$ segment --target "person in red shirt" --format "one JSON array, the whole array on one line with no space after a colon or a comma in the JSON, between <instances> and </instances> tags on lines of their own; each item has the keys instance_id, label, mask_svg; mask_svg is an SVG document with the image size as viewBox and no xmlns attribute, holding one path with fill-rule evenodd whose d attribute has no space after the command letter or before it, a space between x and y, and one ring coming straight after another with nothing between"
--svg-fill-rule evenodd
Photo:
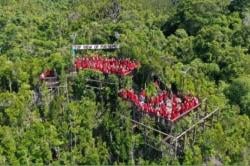
<instances>
[{"instance_id":1,"label":"person in red shirt","mask_svg":"<svg viewBox=\"0 0 250 166\"><path fill-rule=\"evenodd\" d=\"M120 73L119 74L124 76L125 74L126 76L126 69L125 68L121 66L120 71Z\"/></svg>"},{"instance_id":2,"label":"person in red shirt","mask_svg":"<svg viewBox=\"0 0 250 166\"><path fill-rule=\"evenodd\" d=\"M131 89L127 91L128 95L128 98L133 101L133 91Z\"/></svg>"},{"instance_id":3,"label":"person in red shirt","mask_svg":"<svg viewBox=\"0 0 250 166\"><path fill-rule=\"evenodd\" d=\"M163 105L162 103L160 107L161 111L160 109L160 115L161 117L165 117L166 115L166 106L163 102Z\"/></svg>"},{"instance_id":4,"label":"person in red shirt","mask_svg":"<svg viewBox=\"0 0 250 166\"><path fill-rule=\"evenodd\" d=\"M194 98L195 97L190 97L190 107L193 108L195 107Z\"/></svg>"},{"instance_id":5,"label":"person in red shirt","mask_svg":"<svg viewBox=\"0 0 250 166\"><path fill-rule=\"evenodd\" d=\"M182 103L181 98L177 97L176 99L177 103L176 112L177 110L177 116L179 116L181 111L181 105Z\"/></svg>"},{"instance_id":6,"label":"person in red shirt","mask_svg":"<svg viewBox=\"0 0 250 166\"><path fill-rule=\"evenodd\" d=\"M96 59L95 64L95 69L100 71L100 64L98 59ZM96 56L96 58L97 58L97 57Z\"/></svg>"},{"instance_id":7,"label":"person in red shirt","mask_svg":"<svg viewBox=\"0 0 250 166\"><path fill-rule=\"evenodd\" d=\"M161 102L161 100L160 96L156 96L156 103L158 106Z\"/></svg>"},{"instance_id":8,"label":"person in red shirt","mask_svg":"<svg viewBox=\"0 0 250 166\"><path fill-rule=\"evenodd\" d=\"M100 72L101 71L103 71L103 64L101 60L99 63Z\"/></svg>"},{"instance_id":9,"label":"person in red shirt","mask_svg":"<svg viewBox=\"0 0 250 166\"><path fill-rule=\"evenodd\" d=\"M181 114L185 113L187 110L187 100L185 98L184 101L182 105Z\"/></svg>"},{"instance_id":10,"label":"person in red shirt","mask_svg":"<svg viewBox=\"0 0 250 166\"><path fill-rule=\"evenodd\" d=\"M177 119L177 111L176 107L173 107L173 109L171 113L171 120L175 119L176 117Z\"/></svg>"},{"instance_id":11,"label":"person in red shirt","mask_svg":"<svg viewBox=\"0 0 250 166\"><path fill-rule=\"evenodd\" d=\"M148 113L148 105L149 104L145 103L143 105L143 112Z\"/></svg>"},{"instance_id":12,"label":"person in red shirt","mask_svg":"<svg viewBox=\"0 0 250 166\"><path fill-rule=\"evenodd\" d=\"M140 107L140 102L137 97L137 95L134 96L134 101L135 105Z\"/></svg>"},{"instance_id":13,"label":"person in red shirt","mask_svg":"<svg viewBox=\"0 0 250 166\"><path fill-rule=\"evenodd\" d=\"M83 69L85 68L89 68L90 64L89 66L89 60L87 58L83 58L82 63L81 65Z\"/></svg>"},{"instance_id":14,"label":"person in red shirt","mask_svg":"<svg viewBox=\"0 0 250 166\"><path fill-rule=\"evenodd\" d=\"M196 97L194 97L194 100L195 106L199 105L199 99Z\"/></svg>"},{"instance_id":15,"label":"person in red shirt","mask_svg":"<svg viewBox=\"0 0 250 166\"><path fill-rule=\"evenodd\" d=\"M146 91L143 89L141 89L141 91L139 95L139 97L140 101L144 103L145 101L146 95Z\"/></svg>"},{"instance_id":16,"label":"person in red shirt","mask_svg":"<svg viewBox=\"0 0 250 166\"><path fill-rule=\"evenodd\" d=\"M192 109L193 106L192 102L192 98L189 96L187 96L187 108L188 110Z\"/></svg>"},{"instance_id":17,"label":"person in red shirt","mask_svg":"<svg viewBox=\"0 0 250 166\"><path fill-rule=\"evenodd\" d=\"M133 90L131 90L131 98L134 103L136 102L136 96Z\"/></svg>"},{"instance_id":18,"label":"person in red shirt","mask_svg":"<svg viewBox=\"0 0 250 166\"><path fill-rule=\"evenodd\" d=\"M127 100L130 101L131 100L129 91L125 90L127 91L124 91L124 95Z\"/></svg>"},{"instance_id":19,"label":"person in red shirt","mask_svg":"<svg viewBox=\"0 0 250 166\"><path fill-rule=\"evenodd\" d=\"M142 110L144 110L144 103L141 103L140 101L136 102L138 103L137 106L140 106L138 107Z\"/></svg>"},{"instance_id":20,"label":"person in red shirt","mask_svg":"<svg viewBox=\"0 0 250 166\"><path fill-rule=\"evenodd\" d=\"M158 106L156 106L155 111L154 111L156 116L159 117L160 117L160 107Z\"/></svg>"},{"instance_id":21,"label":"person in red shirt","mask_svg":"<svg viewBox=\"0 0 250 166\"><path fill-rule=\"evenodd\" d=\"M166 110L167 114L171 114L172 110L172 103L171 99L168 99L165 101L166 105Z\"/></svg>"},{"instance_id":22,"label":"person in red shirt","mask_svg":"<svg viewBox=\"0 0 250 166\"><path fill-rule=\"evenodd\" d=\"M150 104L154 104L153 103L152 97L149 97L148 99L148 103Z\"/></svg>"},{"instance_id":23,"label":"person in red shirt","mask_svg":"<svg viewBox=\"0 0 250 166\"><path fill-rule=\"evenodd\" d=\"M172 106L171 119L172 119L176 118L177 114L176 115L177 108L177 104L176 97L177 96L173 95L172 102Z\"/></svg>"},{"instance_id":24,"label":"person in red shirt","mask_svg":"<svg viewBox=\"0 0 250 166\"><path fill-rule=\"evenodd\" d=\"M149 114L153 114L154 113L154 109L152 104L149 104L148 107L148 112Z\"/></svg>"},{"instance_id":25,"label":"person in red shirt","mask_svg":"<svg viewBox=\"0 0 250 166\"><path fill-rule=\"evenodd\" d=\"M110 67L110 72L113 74L115 74L116 70L115 72L115 65L112 63Z\"/></svg>"},{"instance_id":26,"label":"person in red shirt","mask_svg":"<svg viewBox=\"0 0 250 166\"><path fill-rule=\"evenodd\" d=\"M159 101L160 105L164 103L164 94L162 92L159 96Z\"/></svg>"},{"instance_id":27,"label":"person in red shirt","mask_svg":"<svg viewBox=\"0 0 250 166\"><path fill-rule=\"evenodd\" d=\"M77 69L81 69L82 68L81 65L81 60L79 59L78 58L75 62L75 68Z\"/></svg>"},{"instance_id":28,"label":"person in red shirt","mask_svg":"<svg viewBox=\"0 0 250 166\"><path fill-rule=\"evenodd\" d=\"M126 93L125 92L127 99L131 100L131 95L130 91L127 90L125 91Z\"/></svg>"}]
</instances>

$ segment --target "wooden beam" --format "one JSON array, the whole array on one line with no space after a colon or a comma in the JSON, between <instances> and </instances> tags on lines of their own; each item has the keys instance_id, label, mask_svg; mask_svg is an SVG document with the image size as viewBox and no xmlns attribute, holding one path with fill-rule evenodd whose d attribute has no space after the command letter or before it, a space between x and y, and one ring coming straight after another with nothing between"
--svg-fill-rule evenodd
<instances>
[{"instance_id":1,"label":"wooden beam","mask_svg":"<svg viewBox=\"0 0 250 166\"><path fill-rule=\"evenodd\" d=\"M216 109L210 113L206 115L206 116L201 119L196 123L189 128L183 132L178 136L173 140L175 140L179 139L181 137L191 130L196 126L199 124L204 123L206 119L207 119L212 115L218 111L219 109L218 108Z\"/></svg>"},{"instance_id":2,"label":"wooden beam","mask_svg":"<svg viewBox=\"0 0 250 166\"><path fill-rule=\"evenodd\" d=\"M193 135L192 141L192 145L194 145L196 136L196 128L194 126L193 131L192 135L193 133L192 137Z\"/></svg>"},{"instance_id":3,"label":"wooden beam","mask_svg":"<svg viewBox=\"0 0 250 166\"><path fill-rule=\"evenodd\" d=\"M150 140L157 144L161 144L159 145L163 144L169 148L173 148L173 145L165 142L162 142L162 140L158 140L154 138L150 137L146 135L143 136L146 137L147 140Z\"/></svg>"},{"instance_id":4,"label":"wooden beam","mask_svg":"<svg viewBox=\"0 0 250 166\"><path fill-rule=\"evenodd\" d=\"M143 143L148 146L157 151L161 152L163 151L159 149L154 146L151 145L145 142Z\"/></svg>"},{"instance_id":5,"label":"wooden beam","mask_svg":"<svg viewBox=\"0 0 250 166\"><path fill-rule=\"evenodd\" d=\"M171 138L172 137L167 136L167 137L162 140L165 142Z\"/></svg>"},{"instance_id":6,"label":"wooden beam","mask_svg":"<svg viewBox=\"0 0 250 166\"><path fill-rule=\"evenodd\" d=\"M144 124L134 120L128 118L122 115L120 115L121 117L129 120L132 121L132 122L142 126L146 128L157 132L163 135L171 138L176 138L173 136L168 134L154 128L148 126Z\"/></svg>"},{"instance_id":7,"label":"wooden beam","mask_svg":"<svg viewBox=\"0 0 250 166\"><path fill-rule=\"evenodd\" d=\"M192 108L188 111L182 114L174 119L170 120L169 119L165 119L165 120L170 122L173 123L185 116L191 112L193 111L191 110L194 110L202 106L207 100L207 98L205 98L200 102L202 103L200 103L196 106ZM157 117L155 115L147 114L148 115L152 117ZM136 112L140 112L142 111L138 111Z\"/></svg>"},{"instance_id":8,"label":"wooden beam","mask_svg":"<svg viewBox=\"0 0 250 166\"><path fill-rule=\"evenodd\" d=\"M101 90L105 89L103 88L95 87L93 86L85 85L86 88L96 89Z\"/></svg>"},{"instance_id":9,"label":"wooden beam","mask_svg":"<svg viewBox=\"0 0 250 166\"><path fill-rule=\"evenodd\" d=\"M177 156L178 144L178 139L176 139L174 145L174 157L176 160Z\"/></svg>"},{"instance_id":10,"label":"wooden beam","mask_svg":"<svg viewBox=\"0 0 250 166\"><path fill-rule=\"evenodd\" d=\"M116 83L104 81L102 80L89 79L85 79L86 81L95 82L107 84L116 85Z\"/></svg>"},{"instance_id":11,"label":"wooden beam","mask_svg":"<svg viewBox=\"0 0 250 166\"><path fill-rule=\"evenodd\" d=\"M196 109L201 106L201 103L196 106L190 109L179 116L172 120L170 120L170 121L174 122L188 114L192 111Z\"/></svg>"}]
</instances>

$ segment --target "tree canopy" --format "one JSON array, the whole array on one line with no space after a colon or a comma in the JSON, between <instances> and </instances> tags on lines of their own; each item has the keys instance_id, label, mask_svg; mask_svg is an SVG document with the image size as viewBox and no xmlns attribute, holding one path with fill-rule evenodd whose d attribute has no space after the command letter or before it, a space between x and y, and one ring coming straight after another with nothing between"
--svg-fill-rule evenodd
<instances>
[{"instance_id":1,"label":"tree canopy","mask_svg":"<svg viewBox=\"0 0 250 166\"><path fill-rule=\"evenodd\" d=\"M250 161L250 25L250 0L244 0L101 0L22 0L0 0L0 146L0 165L56 164L75 165L122 165L126 164L159 165L199 165L212 162L212 159L227 165L249 165ZM140 134L132 133L131 128L133 124L127 120L121 119L120 115L129 117L132 109L130 105L122 100L117 96L120 86L130 87L136 90L145 89L151 96L157 92L152 81L152 75L157 75L167 88L174 82L179 90L199 97L209 99L209 106L219 106L222 111L220 121L213 127L198 135L196 144L186 148L183 159L177 160L169 156L160 155L151 149L143 146L143 139ZM71 44L105 44L116 43L120 45L120 49L113 51L79 51L75 53L78 57L95 53L110 57L129 58L139 61L142 66L131 76L121 79L115 76L107 76L90 70L78 72L74 78L69 78L68 74L72 67L73 59L71 51ZM59 77L59 81L62 86L60 93L52 95L44 83L39 80L40 74L47 69L55 69ZM93 88L88 88L86 79L94 79L105 80L112 83L107 85L100 91ZM100 84L92 83L95 87L100 88Z\"/></svg>"}]
</instances>

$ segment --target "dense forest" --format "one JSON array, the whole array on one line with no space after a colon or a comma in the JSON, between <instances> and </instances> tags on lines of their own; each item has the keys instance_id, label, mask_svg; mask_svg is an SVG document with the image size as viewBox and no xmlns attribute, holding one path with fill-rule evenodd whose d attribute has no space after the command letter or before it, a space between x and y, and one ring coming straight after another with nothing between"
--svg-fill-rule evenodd
<instances>
[{"instance_id":1,"label":"dense forest","mask_svg":"<svg viewBox=\"0 0 250 166\"><path fill-rule=\"evenodd\" d=\"M250 0L244 0L0 0L0 154L0 165L28 165L32 164L79 165L103 165L124 164L159 165L199 165L215 161L224 164L250 165L250 26ZM181 159L174 158L167 154L162 155L143 145L143 139L140 133L132 133L131 128L132 123L128 120L121 120L121 115L130 117L132 106L117 96L120 85L137 89L146 88L153 96L155 92L151 79L152 74L157 75L168 88L174 81L181 92L193 94L201 99L207 98L209 107L218 106L221 111L219 121L202 133L197 135L195 144L185 147L185 151ZM141 65L133 75L121 79L112 74L107 79L103 74L89 70L81 70L73 77L69 77L69 71L72 66L72 44L106 44L113 43L119 44L120 48L116 50L76 51L76 57L87 55L98 54L109 57L128 58L138 61ZM45 69L54 69L58 74L62 88L57 94L51 94L46 85L38 78ZM104 85L104 90L100 91L87 87L86 78L92 78L105 79L116 84ZM189 68L189 72L182 72Z\"/></svg>"}]
</instances>

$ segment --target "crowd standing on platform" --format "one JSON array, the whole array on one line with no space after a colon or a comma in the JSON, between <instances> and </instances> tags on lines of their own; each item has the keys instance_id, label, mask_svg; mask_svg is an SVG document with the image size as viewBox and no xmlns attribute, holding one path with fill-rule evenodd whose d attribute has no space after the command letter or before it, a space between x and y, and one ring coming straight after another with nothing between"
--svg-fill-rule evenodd
<instances>
[{"instance_id":1,"label":"crowd standing on platform","mask_svg":"<svg viewBox=\"0 0 250 166\"><path fill-rule=\"evenodd\" d=\"M162 117L169 120L176 120L184 114L191 111L193 109L199 105L199 101L198 98L190 95L184 96L183 99L174 94L168 93L170 92L164 91L160 92L157 96L152 97L148 97L144 89L138 94L136 94L134 90L130 89L124 89L119 92L119 96L124 99L130 101L136 105L139 109L139 110L154 116L161 117Z\"/></svg>"},{"instance_id":2,"label":"crowd standing on platform","mask_svg":"<svg viewBox=\"0 0 250 166\"><path fill-rule=\"evenodd\" d=\"M91 69L100 71L104 73L105 74L114 74L122 76L125 76L129 74L140 65L138 63L127 58L127 59L108 58L99 56L92 56L90 57L85 57L79 58L75 60L75 66L77 70L86 69Z\"/></svg>"},{"instance_id":3,"label":"crowd standing on platform","mask_svg":"<svg viewBox=\"0 0 250 166\"><path fill-rule=\"evenodd\" d=\"M176 91L174 87L171 91L163 90L159 92L157 96L151 97L147 96L146 91L144 90L137 94L134 90L130 89L131 90L124 89L119 92L119 96L124 99L134 103L139 109L139 110L151 115L164 118L170 120L174 121L181 117L182 115L191 111L191 110L199 105L199 101L197 97L189 95L181 97L177 94L177 89ZM76 58L75 62L75 66L77 70L87 69L91 69L100 71L106 74L114 74L122 76L125 76L129 74L135 69L139 67L139 63L131 60L127 58L127 59L108 58L99 56L93 56L89 57ZM40 75L40 80L44 80L48 77L54 77L57 73L53 70L47 70ZM157 80L154 81L155 86L160 90L159 85Z\"/></svg>"}]
</instances>

